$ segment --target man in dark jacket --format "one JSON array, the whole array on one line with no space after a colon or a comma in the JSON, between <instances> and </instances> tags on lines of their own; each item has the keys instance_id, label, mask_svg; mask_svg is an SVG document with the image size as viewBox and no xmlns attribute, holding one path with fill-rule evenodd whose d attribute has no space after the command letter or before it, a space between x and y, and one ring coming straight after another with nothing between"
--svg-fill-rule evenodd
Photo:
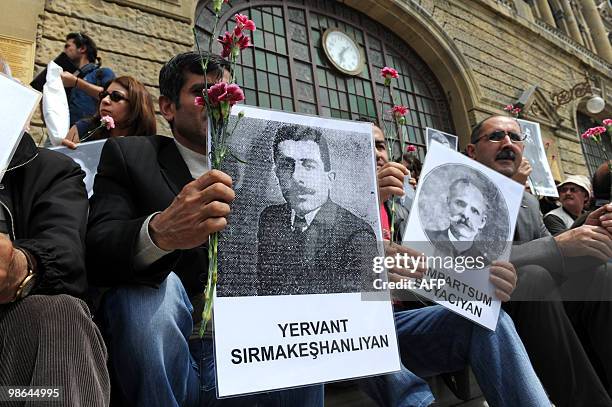
<instances>
[{"instance_id":1,"label":"man in dark jacket","mask_svg":"<svg viewBox=\"0 0 612 407\"><path fill-rule=\"evenodd\" d=\"M612 406L612 401L596 374L560 301L559 284L573 275L579 277L590 259L600 263L612 254L612 241L608 232L600 226L586 226L561 233L553 238L544 226L537 199L530 194L524 193L516 225L513 247L510 260L518 267L518 284L510 302L504 304L504 308L512 318L536 370L552 400L556 406ZM476 125L472 131L471 142L466 149L468 156L510 178L516 174L522 161L524 136L516 119L504 116L491 116ZM549 362L554 359L554 366Z\"/></svg>"},{"instance_id":2,"label":"man in dark jacket","mask_svg":"<svg viewBox=\"0 0 612 407\"><path fill-rule=\"evenodd\" d=\"M0 386L40 386L57 390L57 398L62 398L65 405L105 406L109 404L110 386L106 363L106 350L100 334L92 320L87 305L82 301L87 289L84 262L85 221L87 216L87 197L83 182L83 173L73 161L57 152L37 148L30 136L26 134L21 140L0 185Z\"/></svg>"},{"instance_id":3,"label":"man in dark jacket","mask_svg":"<svg viewBox=\"0 0 612 407\"><path fill-rule=\"evenodd\" d=\"M105 294L100 311L114 375L122 397L129 406L164 406L254 405L311 406L323 405L322 385L217 401L212 339L209 331L202 340L197 334L202 312L202 294L208 271L207 248L208 235L225 228L230 210L229 204L235 197L230 176L218 170L208 170L206 109L193 103L207 85L229 77L229 63L212 55L204 73L199 53L189 52L177 55L165 64L160 73L160 111L170 125L175 139L161 136L112 138L108 140L103 149L94 185L87 238L89 275L91 283L112 288Z\"/></svg>"}]
</instances>

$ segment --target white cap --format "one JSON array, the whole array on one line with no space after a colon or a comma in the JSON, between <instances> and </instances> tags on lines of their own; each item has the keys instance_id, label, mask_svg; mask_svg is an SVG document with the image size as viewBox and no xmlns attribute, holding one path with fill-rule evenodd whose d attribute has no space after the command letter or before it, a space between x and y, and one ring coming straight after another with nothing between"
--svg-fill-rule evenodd
<instances>
[{"instance_id":1,"label":"white cap","mask_svg":"<svg viewBox=\"0 0 612 407\"><path fill-rule=\"evenodd\" d=\"M570 175L560 184L559 184L557 188L559 188L566 184L571 183L572 183L579 186L584 189L587 193L587 196L590 197L592 189L591 188L591 184L587 177L580 175Z\"/></svg>"}]
</instances>

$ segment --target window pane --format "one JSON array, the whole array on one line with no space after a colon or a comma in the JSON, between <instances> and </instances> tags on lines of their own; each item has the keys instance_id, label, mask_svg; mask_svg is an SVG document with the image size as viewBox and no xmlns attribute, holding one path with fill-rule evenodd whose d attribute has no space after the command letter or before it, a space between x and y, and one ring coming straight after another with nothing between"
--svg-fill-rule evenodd
<instances>
[{"instance_id":1,"label":"window pane","mask_svg":"<svg viewBox=\"0 0 612 407\"><path fill-rule=\"evenodd\" d=\"M264 39L263 32L259 30L257 30L252 33L252 35L253 43L255 47L259 47L264 48Z\"/></svg>"},{"instance_id":2,"label":"window pane","mask_svg":"<svg viewBox=\"0 0 612 407\"><path fill-rule=\"evenodd\" d=\"M257 106L258 105L257 94L256 92L251 90L243 89L245 96L245 103L249 105L253 105Z\"/></svg>"},{"instance_id":3,"label":"window pane","mask_svg":"<svg viewBox=\"0 0 612 407\"><path fill-rule=\"evenodd\" d=\"M276 51L281 54L285 55L287 54L287 50L286 45L285 38L280 36L276 36L275 38L276 46Z\"/></svg>"},{"instance_id":4,"label":"window pane","mask_svg":"<svg viewBox=\"0 0 612 407\"><path fill-rule=\"evenodd\" d=\"M291 99L289 98L282 98L283 110L288 111L293 111L293 103Z\"/></svg>"},{"instance_id":5,"label":"window pane","mask_svg":"<svg viewBox=\"0 0 612 407\"><path fill-rule=\"evenodd\" d=\"M256 50L255 53L256 66L257 70L265 70L266 68L266 59L265 54L264 52L260 50Z\"/></svg>"},{"instance_id":6,"label":"window pane","mask_svg":"<svg viewBox=\"0 0 612 407\"><path fill-rule=\"evenodd\" d=\"M271 108L279 110L282 110L282 102L280 97L279 96L271 95L270 99L271 101Z\"/></svg>"},{"instance_id":7,"label":"window pane","mask_svg":"<svg viewBox=\"0 0 612 407\"><path fill-rule=\"evenodd\" d=\"M276 57L275 55L268 53L267 56L267 70L273 73L278 73L278 69Z\"/></svg>"},{"instance_id":8,"label":"window pane","mask_svg":"<svg viewBox=\"0 0 612 407\"><path fill-rule=\"evenodd\" d=\"M289 8L289 17L291 21L295 22L300 23L303 25L305 24L305 18L304 11L297 9L293 8Z\"/></svg>"},{"instance_id":9,"label":"window pane","mask_svg":"<svg viewBox=\"0 0 612 407\"><path fill-rule=\"evenodd\" d=\"M301 81L297 81L297 95L300 100L306 101L314 103L315 99L314 98L314 92L313 87L311 84L302 82Z\"/></svg>"},{"instance_id":10,"label":"window pane","mask_svg":"<svg viewBox=\"0 0 612 407\"><path fill-rule=\"evenodd\" d=\"M284 33L284 23L282 18L278 17L274 17L274 31L278 33Z\"/></svg>"},{"instance_id":11,"label":"window pane","mask_svg":"<svg viewBox=\"0 0 612 407\"><path fill-rule=\"evenodd\" d=\"M282 97L283 96L291 97L291 84L289 79L288 78L280 77L280 85Z\"/></svg>"},{"instance_id":12,"label":"window pane","mask_svg":"<svg viewBox=\"0 0 612 407\"><path fill-rule=\"evenodd\" d=\"M315 105L303 102L298 102L298 112L309 114L316 114L316 107Z\"/></svg>"},{"instance_id":13,"label":"window pane","mask_svg":"<svg viewBox=\"0 0 612 407\"><path fill-rule=\"evenodd\" d=\"M264 39L265 47L267 51L276 51L276 40L274 34L266 32L264 32Z\"/></svg>"},{"instance_id":14,"label":"window pane","mask_svg":"<svg viewBox=\"0 0 612 407\"><path fill-rule=\"evenodd\" d=\"M258 90L268 92L269 89L268 84L267 76L266 72L262 70L263 71L257 71L257 80Z\"/></svg>"},{"instance_id":15,"label":"window pane","mask_svg":"<svg viewBox=\"0 0 612 407\"><path fill-rule=\"evenodd\" d=\"M264 107L271 107L270 104L270 98L268 94L260 92L259 95L259 106Z\"/></svg>"},{"instance_id":16,"label":"window pane","mask_svg":"<svg viewBox=\"0 0 612 407\"><path fill-rule=\"evenodd\" d=\"M305 61L309 61L310 60L309 55L309 50L307 46L293 41L292 46L295 57Z\"/></svg>"},{"instance_id":17,"label":"window pane","mask_svg":"<svg viewBox=\"0 0 612 407\"><path fill-rule=\"evenodd\" d=\"M262 25L263 20L262 19L262 13L257 9L252 9L251 12L251 18L254 22L257 27L261 27Z\"/></svg>"},{"instance_id":18,"label":"window pane","mask_svg":"<svg viewBox=\"0 0 612 407\"><path fill-rule=\"evenodd\" d=\"M267 13L264 13L263 16L263 24L262 28L267 31L273 32L274 28L273 23L273 19L271 15Z\"/></svg>"},{"instance_id":19,"label":"window pane","mask_svg":"<svg viewBox=\"0 0 612 407\"><path fill-rule=\"evenodd\" d=\"M307 82L312 82L312 78L311 67L309 64L307 64L297 61L295 61L294 65L296 78Z\"/></svg>"},{"instance_id":20,"label":"window pane","mask_svg":"<svg viewBox=\"0 0 612 407\"><path fill-rule=\"evenodd\" d=\"M274 94L280 94L280 84L279 77L276 75L269 74L268 76L270 92Z\"/></svg>"},{"instance_id":21,"label":"window pane","mask_svg":"<svg viewBox=\"0 0 612 407\"><path fill-rule=\"evenodd\" d=\"M244 69L243 67L243 78L242 83L244 87L251 88L255 89L255 74L253 69L245 67Z\"/></svg>"},{"instance_id":22,"label":"window pane","mask_svg":"<svg viewBox=\"0 0 612 407\"><path fill-rule=\"evenodd\" d=\"M295 23L291 22L290 25L290 38L294 41L298 41L302 43L307 43L307 37L306 30L305 26Z\"/></svg>"},{"instance_id":23,"label":"window pane","mask_svg":"<svg viewBox=\"0 0 612 407\"><path fill-rule=\"evenodd\" d=\"M278 66L278 72L282 75L289 76L289 72L287 59L284 57L279 57L277 58Z\"/></svg>"}]
</instances>

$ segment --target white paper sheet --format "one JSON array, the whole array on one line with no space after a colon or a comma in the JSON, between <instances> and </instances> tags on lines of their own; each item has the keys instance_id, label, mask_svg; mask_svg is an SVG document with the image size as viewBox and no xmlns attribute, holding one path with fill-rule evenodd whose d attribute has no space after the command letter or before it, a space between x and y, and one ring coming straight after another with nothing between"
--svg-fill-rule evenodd
<instances>
[{"instance_id":1,"label":"white paper sheet","mask_svg":"<svg viewBox=\"0 0 612 407\"><path fill-rule=\"evenodd\" d=\"M339 270L321 259L344 238L341 232L355 228L368 232L376 254L382 255L380 216L378 203L372 130L370 124L299 115L235 105L233 114L243 110L245 115L235 132L230 147L233 153L247 164L229 160L223 169L233 177L236 196L229 221L219 246L219 277L214 306L214 332L218 396L223 397L314 384L397 371L401 368L389 291L361 293L359 271L364 265L353 264ZM291 211L271 225L266 223L264 212L277 216L290 201L298 209L314 200L311 189L318 189L329 181L330 188L325 204L304 217L312 217L298 255L293 256L284 245L289 237ZM296 132L314 129L320 131L327 143L330 159L330 171L320 171L321 144L280 142L278 157L274 156L274 139L286 126L298 125ZM320 268L306 268L311 274L298 274L296 269L285 266L295 260L325 265ZM293 174L292 188L304 189L300 194L292 195L285 190L287 202L284 197L280 179L289 180L288 172ZM289 156L306 152L313 153L309 158L289 160ZM332 201L335 217L323 218ZM332 252L330 259L344 258L345 252ZM272 240L274 248L270 248L269 233L277 233ZM373 260L364 266L371 274ZM313 183L314 173L318 173L320 183ZM275 257L279 252L289 254Z\"/></svg>"},{"instance_id":2,"label":"white paper sheet","mask_svg":"<svg viewBox=\"0 0 612 407\"><path fill-rule=\"evenodd\" d=\"M9 166L10 161L25 129L41 96L39 92L16 81L3 74L0 74L0 180L1 181Z\"/></svg>"},{"instance_id":3,"label":"white paper sheet","mask_svg":"<svg viewBox=\"0 0 612 407\"><path fill-rule=\"evenodd\" d=\"M445 280L443 287L425 287L413 291L493 331L496 327L500 306L489 278L488 264L494 260L508 260L516 221L523 193L521 185L473 160L438 143L432 143L425 161L402 244L418 251L428 258L429 264L428 278ZM464 237L478 230L476 236L465 238L465 242L453 242L454 238L462 239L453 234L453 230L462 232ZM457 213L468 213L464 218ZM462 206L467 212L457 209ZM467 270L466 264L472 268Z\"/></svg>"},{"instance_id":4,"label":"white paper sheet","mask_svg":"<svg viewBox=\"0 0 612 407\"><path fill-rule=\"evenodd\" d=\"M539 196L546 196L559 197L558 193L543 144L540 127L539 123L528 121L521 119L517 119L520 124L522 130L526 136L524 143L525 148L523 154L529 161L532 168L532 172L529 177L528 182L533 194Z\"/></svg>"}]
</instances>

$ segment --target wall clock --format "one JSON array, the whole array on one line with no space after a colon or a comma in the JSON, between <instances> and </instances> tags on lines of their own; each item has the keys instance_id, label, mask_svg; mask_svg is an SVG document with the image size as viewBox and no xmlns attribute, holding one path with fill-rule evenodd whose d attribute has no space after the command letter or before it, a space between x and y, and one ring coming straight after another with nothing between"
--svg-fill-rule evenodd
<instances>
[{"instance_id":1,"label":"wall clock","mask_svg":"<svg viewBox=\"0 0 612 407\"><path fill-rule=\"evenodd\" d=\"M354 39L341 30L336 28L330 28L325 31L323 35L322 42L323 48L327 57L335 68L348 75L356 75L360 74L364 67L365 63L365 59L361 50Z\"/></svg>"}]
</instances>

